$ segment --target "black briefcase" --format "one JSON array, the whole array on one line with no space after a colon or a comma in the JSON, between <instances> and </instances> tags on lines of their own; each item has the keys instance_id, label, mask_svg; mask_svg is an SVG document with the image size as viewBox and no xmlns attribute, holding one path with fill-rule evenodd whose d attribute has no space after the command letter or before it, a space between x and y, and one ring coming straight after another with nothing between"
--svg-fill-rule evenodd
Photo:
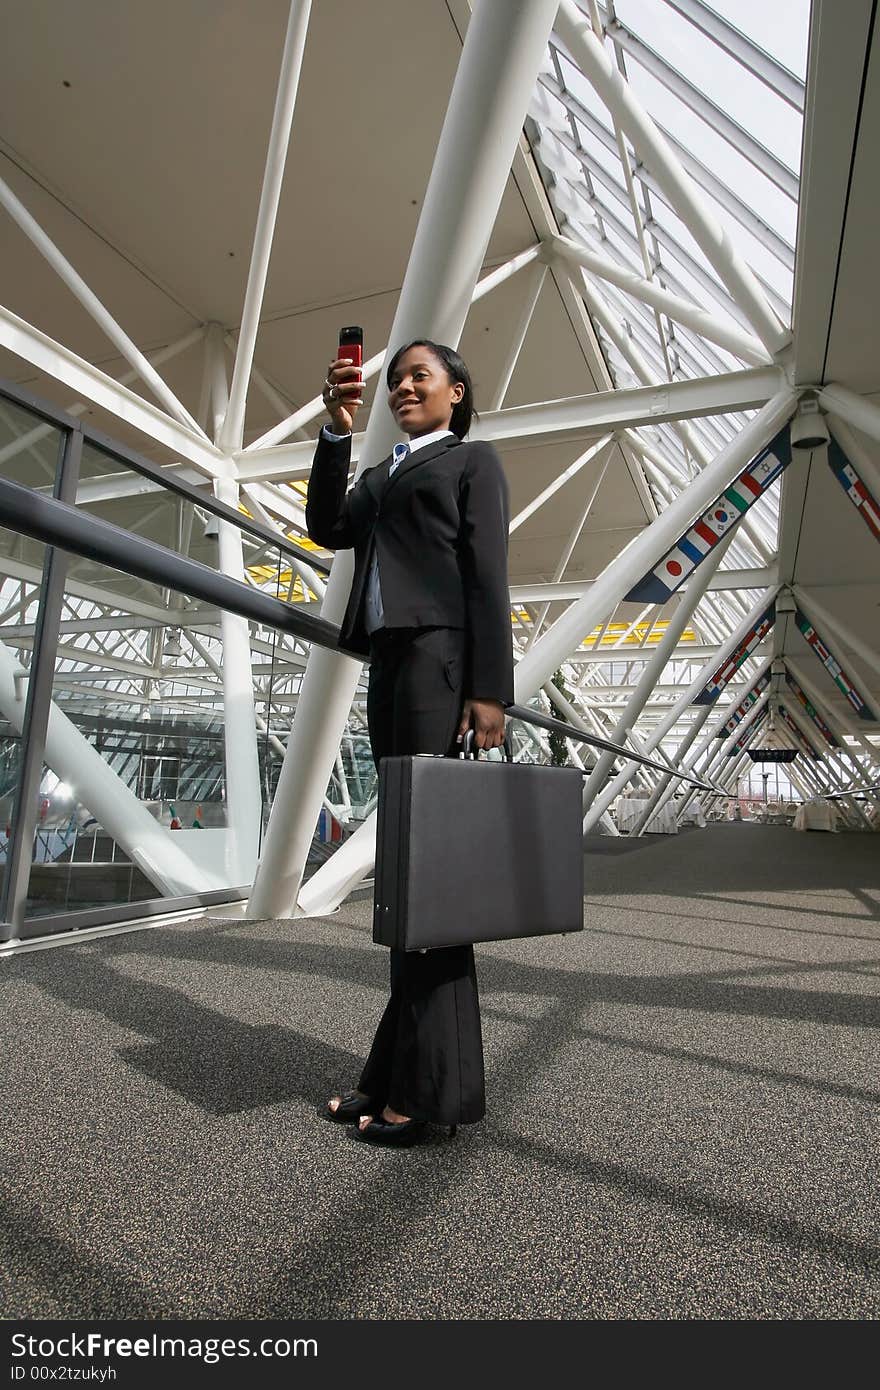
<instances>
[{"instance_id":1,"label":"black briefcase","mask_svg":"<svg viewBox=\"0 0 880 1390\"><path fill-rule=\"evenodd\" d=\"M409 952L479 942L579 931L583 928L582 774L576 769L504 762L424 756L388 757L380 762L373 942Z\"/></svg>"}]
</instances>

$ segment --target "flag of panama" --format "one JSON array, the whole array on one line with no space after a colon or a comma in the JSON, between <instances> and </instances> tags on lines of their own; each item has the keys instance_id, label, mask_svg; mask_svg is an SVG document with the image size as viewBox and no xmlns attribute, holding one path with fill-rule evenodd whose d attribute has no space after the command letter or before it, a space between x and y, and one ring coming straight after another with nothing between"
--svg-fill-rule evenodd
<instances>
[{"instance_id":1,"label":"flag of panama","mask_svg":"<svg viewBox=\"0 0 880 1390\"><path fill-rule=\"evenodd\" d=\"M815 629L803 613L797 608L796 613L796 625L859 717L876 723L875 717L858 691L827 647L821 640Z\"/></svg>"},{"instance_id":2,"label":"flag of panama","mask_svg":"<svg viewBox=\"0 0 880 1390\"><path fill-rule=\"evenodd\" d=\"M828 460L830 467L876 539L880 541L880 504L873 496L846 455L833 438L828 445Z\"/></svg>"},{"instance_id":3,"label":"flag of panama","mask_svg":"<svg viewBox=\"0 0 880 1390\"><path fill-rule=\"evenodd\" d=\"M757 700L769 683L769 672L765 672L741 701L721 729L717 731L715 738L723 739L731 734L747 712Z\"/></svg>"},{"instance_id":4,"label":"flag of panama","mask_svg":"<svg viewBox=\"0 0 880 1390\"><path fill-rule=\"evenodd\" d=\"M787 424L765 449L761 451L703 515L699 517L653 569L636 584L625 597L628 601L663 603L678 589L705 557L774 481L791 460L789 429Z\"/></svg>"},{"instance_id":5,"label":"flag of panama","mask_svg":"<svg viewBox=\"0 0 880 1390\"><path fill-rule=\"evenodd\" d=\"M771 629L775 620L775 603L771 603L742 640L733 653L726 660L692 703L703 705L713 703L737 670L748 658Z\"/></svg>"},{"instance_id":6,"label":"flag of panama","mask_svg":"<svg viewBox=\"0 0 880 1390\"><path fill-rule=\"evenodd\" d=\"M829 745L833 748L837 748L839 743L824 720L820 716L799 685L790 673L786 673L786 681L793 694Z\"/></svg>"}]
</instances>

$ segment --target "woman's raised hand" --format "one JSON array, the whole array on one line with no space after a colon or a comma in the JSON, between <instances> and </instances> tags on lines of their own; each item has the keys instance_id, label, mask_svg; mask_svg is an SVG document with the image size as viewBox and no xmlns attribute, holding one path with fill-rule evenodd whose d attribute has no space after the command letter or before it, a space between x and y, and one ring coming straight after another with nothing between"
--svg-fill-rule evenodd
<instances>
[{"instance_id":1,"label":"woman's raised hand","mask_svg":"<svg viewBox=\"0 0 880 1390\"><path fill-rule=\"evenodd\" d=\"M362 403L362 379L361 370L350 359L338 358L331 363L328 369L322 395L324 404L330 416L332 433L342 435L351 433L357 409Z\"/></svg>"}]
</instances>

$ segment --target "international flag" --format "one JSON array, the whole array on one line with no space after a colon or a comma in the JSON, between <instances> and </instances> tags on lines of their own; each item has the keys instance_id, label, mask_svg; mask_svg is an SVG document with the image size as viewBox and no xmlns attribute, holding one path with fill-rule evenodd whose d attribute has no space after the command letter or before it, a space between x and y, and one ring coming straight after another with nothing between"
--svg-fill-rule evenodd
<instances>
[{"instance_id":1,"label":"international flag","mask_svg":"<svg viewBox=\"0 0 880 1390\"><path fill-rule=\"evenodd\" d=\"M797 608L796 613L796 625L821 662L858 716L865 720L876 722L875 717L857 689L828 648L821 640L816 630L803 613Z\"/></svg>"},{"instance_id":2,"label":"international flag","mask_svg":"<svg viewBox=\"0 0 880 1390\"><path fill-rule=\"evenodd\" d=\"M743 752L747 744L750 740L755 730L759 727L766 716L766 708L755 718L750 726L736 742L731 747L727 755L729 759Z\"/></svg>"},{"instance_id":3,"label":"international flag","mask_svg":"<svg viewBox=\"0 0 880 1390\"><path fill-rule=\"evenodd\" d=\"M732 677L772 628L775 621L775 603L771 603L742 640L735 650L718 669L712 678L692 703L702 705L713 703Z\"/></svg>"},{"instance_id":4,"label":"international flag","mask_svg":"<svg viewBox=\"0 0 880 1390\"><path fill-rule=\"evenodd\" d=\"M828 460L830 467L876 539L880 542L880 505L861 478L856 470L836 441L831 439L828 448Z\"/></svg>"},{"instance_id":5,"label":"international flag","mask_svg":"<svg viewBox=\"0 0 880 1390\"><path fill-rule=\"evenodd\" d=\"M750 708L753 706L769 683L769 672L765 672L743 698L723 726L716 734L716 738L723 739L731 734Z\"/></svg>"},{"instance_id":6,"label":"international flag","mask_svg":"<svg viewBox=\"0 0 880 1390\"><path fill-rule=\"evenodd\" d=\"M786 673L786 682L793 695L798 701L831 748L839 748L839 743L827 724L818 713L797 682L790 673Z\"/></svg>"},{"instance_id":7,"label":"international flag","mask_svg":"<svg viewBox=\"0 0 880 1390\"><path fill-rule=\"evenodd\" d=\"M782 720L791 733L804 754L814 760L818 760L819 756L785 708L780 706L778 711Z\"/></svg>"},{"instance_id":8,"label":"international flag","mask_svg":"<svg viewBox=\"0 0 880 1390\"><path fill-rule=\"evenodd\" d=\"M791 460L789 428L787 424L764 450L760 452L703 515L699 517L653 569L640 580L626 595L626 600L643 603L664 603L685 581L702 560L737 523L745 513L767 490Z\"/></svg>"}]
</instances>

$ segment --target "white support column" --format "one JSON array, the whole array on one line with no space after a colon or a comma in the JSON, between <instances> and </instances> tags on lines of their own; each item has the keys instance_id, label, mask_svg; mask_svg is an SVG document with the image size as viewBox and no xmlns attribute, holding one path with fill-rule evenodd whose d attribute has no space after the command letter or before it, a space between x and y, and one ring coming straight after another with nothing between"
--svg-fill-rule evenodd
<instances>
[{"instance_id":1,"label":"white support column","mask_svg":"<svg viewBox=\"0 0 880 1390\"><path fill-rule=\"evenodd\" d=\"M555 709L559 716L570 723L574 729L579 729L585 733L590 733L590 723L599 737L605 737L607 732L600 725L592 711L588 711L589 724L555 686L552 681L548 681L543 688L543 693L549 702L551 709ZM586 772L587 767L595 764L597 750L572 740L569 745L569 756L573 765ZM599 822L603 833L610 836L617 836L619 832L610 815L604 815Z\"/></svg>"},{"instance_id":2,"label":"white support column","mask_svg":"<svg viewBox=\"0 0 880 1390\"><path fill-rule=\"evenodd\" d=\"M645 826L656 810L661 799L668 790L670 796L675 792L676 780L670 774L661 776L631 832L632 835L642 835ZM704 706L697 711L692 726L679 745L675 765L678 771L689 772L696 758L689 760L686 756L711 712L711 706Z\"/></svg>"},{"instance_id":3,"label":"white support column","mask_svg":"<svg viewBox=\"0 0 880 1390\"><path fill-rule=\"evenodd\" d=\"M205 335L205 354L204 373L209 399L208 415L211 426L211 435L215 440L219 439L228 410L229 400L229 390L226 372L224 345L224 330L222 325L215 321L207 325Z\"/></svg>"},{"instance_id":4,"label":"white support column","mask_svg":"<svg viewBox=\"0 0 880 1390\"><path fill-rule=\"evenodd\" d=\"M707 590L710 582L729 546L729 538L725 538L703 562L684 594L680 596L677 609L667 623L666 631L646 662L632 695L628 699L611 735L611 740L622 744L641 713L664 669L673 654L683 632ZM615 760L615 755L608 752L602 752L584 789L583 808L585 815L585 834L590 828L587 813L605 781Z\"/></svg>"},{"instance_id":5,"label":"white support column","mask_svg":"<svg viewBox=\"0 0 880 1390\"><path fill-rule=\"evenodd\" d=\"M791 340L791 332L779 322L752 271L738 254L726 233L646 111L642 107L604 49L592 33L589 22L572 0L562 0L555 28L576 63L653 174L677 214L746 316L772 356L784 349Z\"/></svg>"},{"instance_id":6,"label":"white support column","mask_svg":"<svg viewBox=\"0 0 880 1390\"><path fill-rule=\"evenodd\" d=\"M815 791L820 796L825 794L828 790L845 792L857 790L854 784L858 776L843 777L843 769L833 767L826 756L820 763L805 764L802 770L812 779ZM782 701L782 704L808 744L814 751L827 752L827 746L797 702ZM858 820L862 821L868 829L873 829L870 819L856 800L848 798L850 813Z\"/></svg>"},{"instance_id":7,"label":"white support column","mask_svg":"<svg viewBox=\"0 0 880 1390\"><path fill-rule=\"evenodd\" d=\"M349 819L351 815L351 800L340 746L335 762L335 772L340 788L342 803L345 813L345 819Z\"/></svg>"},{"instance_id":8,"label":"white support column","mask_svg":"<svg viewBox=\"0 0 880 1390\"><path fill-rule=\"evenodd\" d=\"M455 346L466 318L556 10L556 0L481 0L469 25L390 336L389 349L420 333ZM320 804L359 677L359 663L326 651L313 650L304 680L248 913L254 916L286 915L293 911ZM343 863L333 868L343 852L355 860L361 877L374 856L374 841L366 823L309 882L312 911L323 890L326 903L334 907L349 889L338 881L347 872ZM371 412L358 471L380 462L397 435L388 410L378 403ZM331 622L341 619L352 578L351 556L337 556L322 609Z\"/></svg>"},{"instance_id":9,"label":"white support column","mask_svg":"<svg viewBox=\"0 0 880 1390\"><path fill-rule=\"evenodd\" d=\"M728 788L728 793L733 799L738 800L737 794L742 770L747 767L750 772L752 764L744 750L739 758L734 761L732 767L726 771L722 780L722 785Z\"/></svg>"},{"instance_id":10,"label":"white support column","mask_svg":"<svg viewBox=\"0 0 880 1390\"><path fill-rule=\"evenodd\" d=\"M880 469L874 459L861 442L853 433L850 427L842 417L833 413L829 413L828 422L831 433L858 471L866 485L875 497L880 499Z\"/></svg>"},{"instance_id":11,"label":"white support column","mask_svg":"<svg viewBox=\"0 0 880 1390\"><path fill-rule=\"evenodd\" d=\"M875 441L880 441L880 406L864 397L837 383L832 383L822 389L818 397L820 408L839 417L848 424L866 434Z\"/></svg>"},{"instance_id":12,"label":"white support column","mask_svg":"<svg viewBox=\"0 0 880 1390\"><path fill-rule=\"evenodd\" d=\"M720 748L715 748L710 744L704 764L699 775L708 780L715 780L724 770L727 758L735 744L750 727L767 706L770 696L769 690L765 690L759 699L749 709L731 734L722 741ZM686 791L679 810L680 818L697 793L696 789L691 788ZM658 810L665 804L674 788L666 793L659 804Z\"/></svg>"},{"instance_id":13,"label":"white support column","mask_svg":"<svg viewBox=\"0 0 880 1390\"><path fill-rule=\"evenodd\" d=\"M773 398L666 509L602 572L586 595L564 613L521 661L515 672L516 701L520 703L544 682L567 656L579 647L583 639L682 535L693 520L708 508L758 451L769 442L792 413L796 398L789 388Z\"/></svg>"},{"instance_id":14,"label":"white support column","mask_svg":"<svg viewBox=\"0 0 880 1390\"><path fill-rule=\"evenodd\" d=\"M71 789L77 801L91 812L105 829L164 896L172 897L215 890L228 885L193 864L171 832L162 827L53 701L50 707L45 749L45 762ZM22 732L29 676L4 645L0 644L0 709L15 729Z\"/></svg>"},{"instance_id":15,"label":"white support column","mask_svg":"<svg viewBox=\"0 0 880 1390\"><path fill-rule=\"evenodd\" d=\"M878 750L865 739L863 732L848 715L839 716L829 708L822 694L798 661L787 655L785 661L793 676L840 744L837 757L845 756L852 759L862 786L868 785L869 778L853 755L846 742L846 736L854 737L860 742L866 755L872 762L877 762ZM834 757L834 749L827 754L829 758Z\"/></svg>"},{"instance_id":16,"label":"white support column","mask_svg":"<svg viewBox=\"0 0 880 1390\"><path fill-rule=\"evenodd\" d=\"M751 625L769 603L773 595L771 591L760 597L741 626L731 636L718 653L707 661L689 687L657 724L643 744L643 752L649 753L661 744L662 740L673 727L682 713L693 701L717 669L734 651ZM637 771L639 765L631 760L607 787L597 796L585 821L585 832L589 829L595 818L607 809Z\"/></svg>"},{"instance_id":17,"label":"white support column","mask_svg":"<svg viewBox=\"0 0 880 1390\"><path fill-rule=\"evenodd\" d=\"M312 0L291 0L261 194L227 413L221 434L215 437L225 451L232 453L241 448L247 396L277 214Z\"/></svg>"},{"instance_id":18,"label":"white support column","mask_svg":"<svg viewBox=\"0 0 880 1390\"><path fill-rule=\"evenodd\" d=\"M264 398L277 412L280 418L285 418L289 412L290 403L257 366L252 364L251 371L251 382L262 394ZM231 334L227 333L224 340L227 348L234 360L237 347L237 339ZM294 436L302 441L311 441L307 429L301 428L293 432Z\"/></svg>"},{"instance_id":19,"label":"white support column","mask_svg":"<svg viewBox=\"0 0 880 1390\"><path fill-rule=\"evenodd\" d=\"M311 566L291 556L287 556L291 565L292 572L298 575L304 586L312 591L319 603L323 602L326 592L326 583ZM293 596L289 592L288 600Z\"/></svg>"},{"instance_id":20,"label":"white support column","mask_svg":"<svg viewBox=\"0 0 880 1390\"><path fill-rule=\"evenodd\" d=\"M236 884L251 884L256 870L262 823L262 794L260 782L249 623L242 616L221 610L220 621L223 646L222 674L224 705L225 784L228 856ZM224 331L220 324L210 324L206 336L206 368L210 384L210 414L216 439L220 438L230 414L225 361ZM228 576L245 583L242 533L235 525L218 521L218 569ZM216 497L236 509L239 504L239 485L230 479L215 483Z\"/></svg>"}]
</instances>

